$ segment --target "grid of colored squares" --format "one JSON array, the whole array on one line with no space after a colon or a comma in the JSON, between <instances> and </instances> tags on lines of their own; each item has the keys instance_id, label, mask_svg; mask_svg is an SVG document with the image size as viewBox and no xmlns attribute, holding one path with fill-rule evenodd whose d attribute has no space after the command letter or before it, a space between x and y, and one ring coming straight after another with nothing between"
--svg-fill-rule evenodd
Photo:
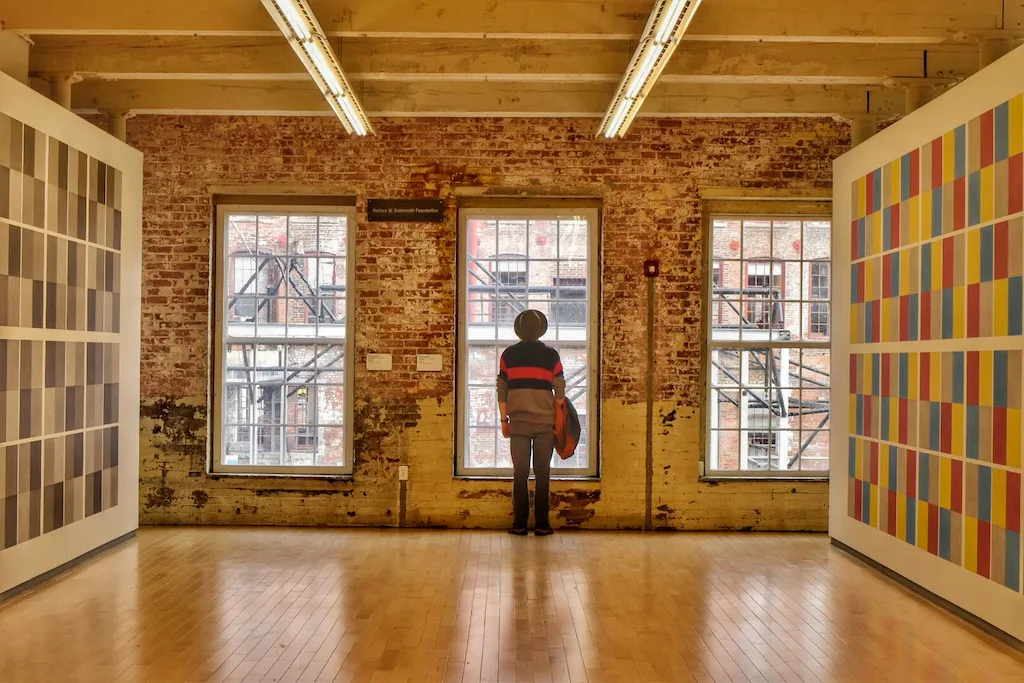
<instances>
[{"instance_id":1,"label":"grid of colored squares","mask_svg":"<svg viewBox=\"0 0 1024 683\"><path fill-rule=\"evenodd\" d=\"M965 266L964 235L957 235L921 245L920 262L920 340L961 339L965 337L966 309Z\"/></svg>"},{"instance_id":2,"label":"grid of colored squares","mask_svg":"<svg viewBox=\"0 0 1024 683\"><path fill-rule=\"evenodd\" d=\"M963 556L963 461L860 439L851 438L849 442L849 482L848 514L852 518L953 563L961 564Z\"/></svg>"},{"instance_id":3,"label":"grid of colored squares","mask_svg":"<svg viewBox=\"0 0 1024 683\"><path fill-rule=\"evenodd\" d=\"M1012 590L1019 591L1021 586L1021 511L1022 479L1020 473L967 462L966 472L965 569L990 579Z\"/></svg>"},{"instance_id":4,"label":"grid of colored squares","mask_svg":"<svg viewBox=\"0 0 1024 683\"><path fill-rule=\"evenodd\" d=\"M918 444L920 448L944 454L962 457L964 453L965 403L965 352L920 353L919 380L919 402Z\"/></svg>"},{"instance_id":5,"label":"grid of colored squares","mask_svg":"<svg viewBox=\"0 0 1024 683\"><path fill-rule=\"evenodd\" d=\"M904 445L916 446L916 416L918 412L919 368L918 353L893 353L889 354L852 354L850 358L850 433Z\"/></svg>"},{"instance_id":6,"label":"grid of colored squares","mask_svg":"<svg viewBox=\"0 0 1024 683\"><path fill-rule=\"evenodd\" d=\"M966 356L966 456L971 459L1017 468L1021 468L1022 372L1022 351L969 351Z\"/></svg>"},{"instance_id":7,"label":"grid of colored squares","mask_svg":"<svg viewBox=\"0 0 1024 683\"><path fill-rule=\"evenodd\" d=\"M921 148L923 185L922 200L922 225L925 239L949 234L966 228L967 181L966 176L967 141L966 126L960 126Z\"/></svg>"},{"instance_id":8,"label":"grid of colored squares","mask_svg":"<svg viewBox=\"0 0 1024 683\"><path fill-rule=\"evenodd\" d=\"M853 212L854 218L851 228L851 252L853 261L895 249L903 245L916 243L920 237L921 152L915 150L859 179L853 186Z\"/></svg>"},{"instance_id":9,"label":"grid of colored squares","mask_svg":"<svg viewBox=\"0 0 1024 683\"><path fill-rule=\"evenodd\" d=\"M966 224L973 226L988 222L996 221L1024 210L1024 95L1020 95L970 121L967 126L968 215Z\"/></svg>"},{"instance_id":10,"label":"grid of colored squares","mask_svg":"<svg viewBox=\"0 0 1024 683\"><path fill-rule=\"evenodd\" d=\"M1009 336L1020 336L1024 331L1024 241L1024 218L1018 218L969 230L966 235L967 243L967 336L971 338Z\"/></svg>"}]
</instances>

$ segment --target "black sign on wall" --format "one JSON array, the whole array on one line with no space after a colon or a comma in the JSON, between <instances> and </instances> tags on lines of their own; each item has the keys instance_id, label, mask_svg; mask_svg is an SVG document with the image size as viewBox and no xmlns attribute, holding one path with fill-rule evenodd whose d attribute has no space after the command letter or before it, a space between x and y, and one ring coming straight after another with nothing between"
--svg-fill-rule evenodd
<instances>
[{"instance_id":1,"label":"black sign on wall","mask_svg":"<svg viewBox=\"0 0 1024 683\"><path fill-rule=\"evenodd\" d=\"M368 199L367 217L370 222L430 222L439 223L445 220L445 206L443 200L427 199Z\"/></svg>"}]
</instances>

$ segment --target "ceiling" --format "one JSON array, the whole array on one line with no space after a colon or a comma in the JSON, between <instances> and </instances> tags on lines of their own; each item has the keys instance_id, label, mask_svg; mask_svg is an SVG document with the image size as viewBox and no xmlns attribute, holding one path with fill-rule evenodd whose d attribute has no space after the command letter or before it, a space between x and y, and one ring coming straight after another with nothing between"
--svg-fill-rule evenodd
<instances>
[{"instance_id":1,"label":"ceiling","mask_svg":"<svg viewBox=\"0 0 1024 683\"><path fill-rule=\"evenodd\" d=\"M979 67L979 41L1016 40L1024 29L1024 0L704 0L685 39L642 108L641 116L823 116L871 114L889 118L905 113L908 87L941 87L971 75ZM603 116L654 4L648 0L309 0L369 116ZM330 109L261 4L255 0L180 0L172 3L137 0L25 0L0 9L0 26L31 39L30 68L37 89L73 75L72 105L75 110L144 113L229 113L331 115Z\"/></svg>"}]
</instances>

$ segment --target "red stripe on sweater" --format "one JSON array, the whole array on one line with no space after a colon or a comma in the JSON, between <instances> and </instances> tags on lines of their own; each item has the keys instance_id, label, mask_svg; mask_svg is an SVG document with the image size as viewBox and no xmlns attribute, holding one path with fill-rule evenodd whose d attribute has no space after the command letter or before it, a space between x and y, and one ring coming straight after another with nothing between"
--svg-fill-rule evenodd
<instances>
[{"instance_id":1,"label":"red stripe on sweater","mask_svg":"<svg viewBox=\"0 0 1024 683\"><path fill-rule=\"evenodd\" d=\"M552 371L536 367L515 367L506 369L509 381L530 379L551 382L553 378Z\"/></svg>"}]
</instances>

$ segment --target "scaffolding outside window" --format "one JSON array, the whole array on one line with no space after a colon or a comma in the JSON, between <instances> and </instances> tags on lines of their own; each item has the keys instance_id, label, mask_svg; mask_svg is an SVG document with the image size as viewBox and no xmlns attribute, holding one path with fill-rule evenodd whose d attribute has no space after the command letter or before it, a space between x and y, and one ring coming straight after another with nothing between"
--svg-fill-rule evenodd
<instances>
[{"instance_id":1,"label":"scaffolding outside window","mask_svg":"<svg viewBox=\"0 0 1024 683\"><path fill-rule=\"evenodd\" d=\"M218 207L218 222L222 272L228 273L218 290L217 323L218 344L214 451L211 465L214 471L295 474L343 474L351 471L351 383L349 319L352 304L350 234L355 221L350 209L273 209L265 207Z\"/></svg>"},{"instance_id":2,"label":"scaffolding outside window","mask_svg":"<svg viewBox=\"0 0 1024 683\"><path fill-rule=\"evenodd\" d=\"M565 371L567 394L579 413L583 432L575 456L565 461L554 455L552 472L558 476L593 476L597 474L596 433L596 377L597 353L596 304L598 275L596 210L460 210L460 245L462 264L460 269L459 434L455 472L468 476L511 476L512 467L508 442L501 437L495 383L501 351L517 342L513 327L514 319L528 307L543 311L549 320L549 330L543 341L559 351Z\"/></svg>"},{"instance_id":3,"label":"scaffolding outside window","mask_svg":"<svg viewBox=\"0 0 1024 683\"><path fill-rule=\"evenodd\" d=\"M709 339L707 448L705 454L705 473L710 476L821 477L828 473L830 357L829 344L831 225L827 217L741 216L720 215L711 217L708 287L711 298L706 308Z\"/></svg>"}]
</instances>

